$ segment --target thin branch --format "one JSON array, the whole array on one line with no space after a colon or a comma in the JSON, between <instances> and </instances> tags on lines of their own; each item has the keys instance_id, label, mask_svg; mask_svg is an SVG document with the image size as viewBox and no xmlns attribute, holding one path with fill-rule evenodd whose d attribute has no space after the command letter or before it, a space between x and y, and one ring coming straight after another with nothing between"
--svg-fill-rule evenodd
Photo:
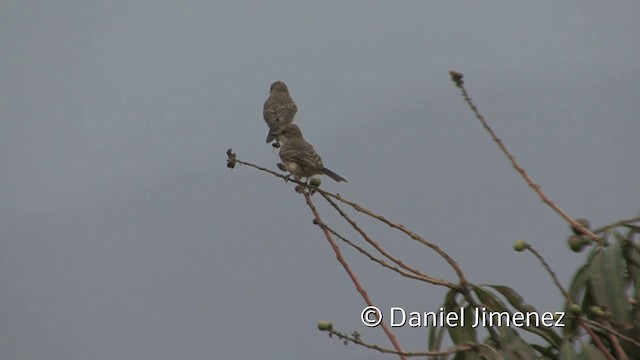
<instances>
[{"instance_id":1,"label":"thin branch","mask_svg":"<svg viewBox=\"0 0 640 360\"><path fill-rule=\"evenodd\" d=\"M471 99L464 85L463 74L451 70L450 74L455 84L461 91L464 100L489 134L509 160L518 173L522 176L528 185L538 194L542 201L553 209L571 225L580 230L586 235L590 237L603 246L606 246L606 240L598 236L579 223L566 212L554 203L542 190L540 185L533 181L521 165L515 160L515 156L511 154L502 141L492 129Z\"/></svg>"},{"instance_id":2,"label":"thin branch","mask_svg":"<svg viewBox=\"0 0 640 360\"><path fill-rule=\"evenodd\" d=\"M614 335L634 345L640 349L640 342L637 341L615 330L610 327L607 327L595 321L587 319L584 319L585 322L590 325L596 327L600 330Z\"/></svg>"},{"instance_id":3,"label":"thin branch","mask_svg":"<svg viewBox=\"0 0 640 360\"><path fill-rule=\"evenodd\" d=\"M380 215L353 202L345 198L338 194L334 194L318 188L318 192L333 198L351 207L357 211L384 223L391 227L396 229L404 233L414 240L432 249L439 255L444 258L447 263L453 268L460 280L462 286L469 284L459 265L444 251L439 247L433 243L426 240L417 234L408 229L404 225L393 222Z\"/></svg>"},{"instance_id":4,"label":"thin branch","mask_svg":"<svg viewBox=\"0 0 640 360\"><path fill-rule=\"evenodd\" d=\"M556 286L561 292L566 299L569 304L573 304L574 302L570 295L564 288L560 283L555 273L550 266L546 261L531 245L527 244L526 249L536 256L542 264L545 269L550 275L553 281ZM604 345L600 339L589 327L584 321L582 317L578 316L577 318L578 324L588 332L592 339L592 340L601 352L610 360L615 360L613 356L609 352Z\"/></svg>"},{"instance_id":5,"label":"thin branch","mask_svg":"<svg viewBox=\"0 0 640 360\"><path fill-rule=\"evenodd\" d=\"M542 256L529 244L527 244L526 249L530 251L540 261L547 272L548 272L557 288L559 289L569 304L573 304L574 302L570 295L566 290L561 284L557 276L550 266Z\"/></svg>"},{"instance_id":6,"label":"thin branch","mask_svg":"<svg viewBox=\"0 0 640 360\"><path fill-rule=\"evenodd\" d=\"M425 274L414 268L406 264L389 253L375 241L369 237L367 233L327 195L321 192L321 194L325 199L364 239L384 256L389 259L402 268L418 276L422 280L435 285L445 286L452 289L458 288L457 286L442 279L435 278Z\"/></svg>"},{"instance_id":7,"label":"thin branch","mask_svg":"<svg viewBox=\"0 0 640 360\"><path fill-rule=\"evenodd\" d=\"M418 235L405 227L404 225L387 220L386 218L349 200L336 193L336 194L327 191L320 188L316 188L305 183L277 173L268 169L243 161L237 160L235 155L230 148L227 152L228 157L227 166L233 168L235 164L239 164L255 168L261 171L266 172L283 179L297 184L312 191L316 191L339 201L351 207L357 211L382 222L404 233L414 240L432 249L439 255L444 258L447 263L453 268L460 280L462 286L469 284L459 265L445 252L441 248Z\"/></svg>"},{"instance_id":8,"label":"thin branch","mask_svg":"<svg viewBox=\"0 0 640 360\"><path fill-rule=\"evenodd\" d=\"M330 336L334 335L340 339L345 341L345 345L348 342L352 342L358 345L384 353L403 355L408 357L427 356L438 356L469 351L470 351L479 345L469 343L460 345L446 350L438 351L414 352L400 352L396 350L381 347L377 345L366 343L361 340L359 336L349 336L331 329L329 332Z\"/></svg>"},{"instance_id":9,"label":"thin branch","mask_svg":"<svg viewBox=\"0 0 640 360\"><path fill-rule=\"evenodd\" d=\"M433 282L433 278L425 274L418 272L418 274L413 274L405 271L401 269L396 266L391 265L387 263L383 260L375 257L363 248L357 245L337 232L326 224L319 224L319 226L325 227L335 236L367 257L371 260L393 271L398 273L402 276L416 280L423 281L437 285L440 285Z\"/></svg>"},{"instance_id":10,"label":"thin branch","mask_svg":"<svg viewBox=\"0 0 640 360\"><path fill-rule=\"evenodd\" d=\"M607 333L607 334L612 346L615 351L619 360L628 360L628 358L625 352L622 348L619 342L617 337L610 332ZM604 326L609 329L611 328L611 324L606 318L602 318L604 319L601 319Z\"/></svg>"},{"instance_id":11,"label":"thin branch","mask_svg":"<svg viewBox=\"0 0 640 360\"><path fill-rule=\"evenodd\" d=\"M478 285L468 283L458 291L463 297L467 302L471 306L476 309L478 309L481 307L474 297L469 287L474 287ZM501 338L493 326L489 326L485 328L488 331L491 338L500 348L504 346L503 341L502 343Z\"/></svg>"},{"instance_id":12,"label":"thin branch","mask_svg":"<svg viewBox=\"0 0 640 360\"><path fill-rule=\"evenodd\" d=\"M266 168L250 163L239 160L236 159L235 154L231 152L230 148L227 153L229 156L228 162L227 160L228 167L233 168L235 164L239 164L251 167L271 174L277 177L279 177L286 181L290 181L296 183L300 185L310 187L306 184L298 180L290 178L289 177L275 172Z\"/></svg>"},{"instance_id":13,"label":"thin branch","mask_svg":"<svg viewBox=\"0 0 640 360\"><path fill-rule=\"evenodd\" d=\"M594 233L601 233L619 226L632 223L639 222L640 220L640 216L639 216L637 217L636 217L624 220L621 220L605 226L593 230Z\"/></svg>"},{"instance_id":14,"label":"thin branch","mask_svg":"<svg viewBox=\"0 0 640 360\"><path fill-rule=\"evenodd\" d=\"M608 360L616 360L613 356L605 346L602 342L600 338L595 334L591 328L587 325L582 317L577 317L578 322L580 326L588 332L592 340L596 346Z\"/></svg>"},{"instance_id":15,"label":"thin branch","mask_svg":"<svg viewBox=\"0 0 640 360\"><path fill-rule=\"evenodd\" d=\"M322 227L325 236L335 253L338 261L343 267L351 279L354 285L367 305L370 306L374 306L373 303L365 289L363 288L355 274L353 273L345 259L344 259L338 246L335 242L331 234L326 227ZM381 321L381 325L384 331L401 358L402 359L406 360L406 357L402 354L402 350L394 334L385 322ZM310 196L307 191L303 191L306 202L313 214L317 223L321 224L323 223L320 217L320 215L312 201ZM380 314L376 312L376 317L379 319Z\"/></svg>"}]
</instances>

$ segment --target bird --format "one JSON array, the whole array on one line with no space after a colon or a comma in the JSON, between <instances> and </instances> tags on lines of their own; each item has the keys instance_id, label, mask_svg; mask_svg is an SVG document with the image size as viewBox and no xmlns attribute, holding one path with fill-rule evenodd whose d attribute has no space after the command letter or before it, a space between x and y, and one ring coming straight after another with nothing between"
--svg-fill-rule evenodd
<instances>
[{"instance_id":1,"label":"bird","mask_svg":"<svg viewBox=\"0 0 640 360\"><path fill-rule=\"evenodd\" d=\"M270 134L276 137L281 143L281 147L279 153L280 158L285 169L287 170L297 179L306 177L308 181L311 176L325 174L337 182L348 182L345 178L324 167L321 157L317 154L313 146L305 140L299 127L295 124L291 123L274 129Z\"/></svg>"},{"instance_id":2,"label":"bird","mask_svg":"<svg viewBox=\"0 0 640 360\"><path fill-rule=\"evenodd\" d=\"M286 84L281 81L274 81L270 87L270 94L264 104L263 111L263 117L269 128L269 132L265 142L270 143L277 139L272 133L275 128L276 132L278 128L292 123L297 112L297 106L290 95Z\"/></svg>"}]
</instances>

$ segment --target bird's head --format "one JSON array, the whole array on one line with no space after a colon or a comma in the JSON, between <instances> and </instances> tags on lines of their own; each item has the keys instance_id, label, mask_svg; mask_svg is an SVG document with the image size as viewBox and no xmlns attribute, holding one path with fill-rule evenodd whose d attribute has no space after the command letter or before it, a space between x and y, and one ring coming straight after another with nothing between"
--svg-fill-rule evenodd
<instances>
[{"instance_id":1,"label":"bird's head","mask_svg":"<svg viewBox=\"0 0 640 360\"><path fill-rule=\"evenodd\" d=\"M274 136L278 138L278 140L282 142L293 139L298 138L302 138L302 134L300 128L295 124L291 123L283 126L272 129L270 133Z\"/></svg>"},{"instance_id":2,"label":"bird's head","mask_svg":"<svg viewBox=\"0 0 640 360\"><path fill-rule=\"evenodd\" d=\"M287 86L284 82L280 81L275 81L277 82L272 83L270 89L270 93L279 92L288 92L288 90Z\"/></svg>"}]
</instances>

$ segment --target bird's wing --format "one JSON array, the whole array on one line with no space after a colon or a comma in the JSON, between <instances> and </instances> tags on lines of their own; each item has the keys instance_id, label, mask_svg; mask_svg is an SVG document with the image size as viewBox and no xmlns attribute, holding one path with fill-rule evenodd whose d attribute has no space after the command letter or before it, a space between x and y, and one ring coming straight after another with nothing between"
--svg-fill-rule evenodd
<instances>
[{"instance_id":1,"label":"bird's wing","mask_svg":"<svg viewBox=\"0 0 640 360\"><path fill-rule=\"evenodd\" d=\"M279 125L283 125L292 123L295 116L297 112L297 105L292 101L282 106L278 107L278 111Z\"/></svg>"},{"instance_id":2,"label":"bird's wing","mask_svg":"<svg viewBox=\"0 0 640 360\"><path fill-rule=\"evenodd\" d=\"M271 104L268 99L264 107L263 112L263 116L270 128L280 125L288 124L292 122L294 117L297 112L297 107L294 102L290 102L283 104Z\"/></svg>"},{"instance_id":3,"label":"bird's wing","mask_svg":"<svg viewBox=\"0 0 640 360\"><path fill-rule=\"evenodd\" d=\"M305 141L295 141L284 145L281 147L280 154L281 160L288 162L293 162L302 166L315 169L322 171L323 167L322 159L320 157L315 151L312 145L311 145Z\"/></svg>"}]
</instances>

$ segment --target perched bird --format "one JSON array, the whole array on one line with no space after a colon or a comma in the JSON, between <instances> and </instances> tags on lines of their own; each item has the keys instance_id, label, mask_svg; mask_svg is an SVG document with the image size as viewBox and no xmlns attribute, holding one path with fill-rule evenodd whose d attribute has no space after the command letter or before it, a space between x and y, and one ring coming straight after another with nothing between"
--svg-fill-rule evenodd
<instances>
[{"instance_id":1,"label":"perched bird","mask_svg":"<svg viewBox=\"0 0 640 360\"><path fill-rule=\"evenodd\" d=\"M323 166L322 158L316 153L314 148L303 137L300 128L295 124L289 124L276 128L271 132L282 144L279 153L283 165L294 177L299 178L307 177L307 181L311 176L322 174L326 175L338 182L342 181L347 182L344 178Z\"/></svg>"},{"instance_id":2,"label":"perched bird","mask_svg":"<svg viewBox=\"0 0 640 360\"><path fill-rule=\"evenodd\" d=\"M267 143L271 143L275 138L272 132L285 125L292 123L297 112L297 106L289 94L287 86L283 81L275 81L270 88L270 94L264 104L263 111L263 117L269 127L269 132L266 141Z\"/></svg>"}]
</instances>

